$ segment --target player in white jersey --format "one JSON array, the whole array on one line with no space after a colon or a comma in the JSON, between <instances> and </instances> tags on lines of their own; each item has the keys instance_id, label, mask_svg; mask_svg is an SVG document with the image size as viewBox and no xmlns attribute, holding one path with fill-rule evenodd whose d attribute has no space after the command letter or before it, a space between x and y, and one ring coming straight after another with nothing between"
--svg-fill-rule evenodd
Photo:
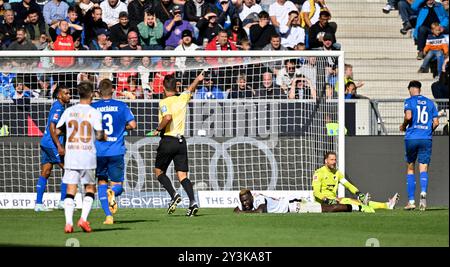
<instances>
[{"instance_id":1,"label":"player in white jersey","mask_svg":"<svg viewBox=\"0 0 450 267\"><path fill-rule=\"evenodd\" d=\"M83 200L81 216L77 224L85 232L91 232L92 230L87 219L93 203L96 189L95 172L97 163L96 154L95 139L100 140L106 140L106 136L102 128L102 117L101 113L90 105L92 101L93 93L93 85L88 82L82 82L77 87L80 98L80 103L65 110L56 127L60 130L65 127L67 139L65 146L65 170L63 180L67 185L67 192L64 204L66 223L64 231L67 233L73 233L73 224L74 198L77 192L77 185L81 182L85 188L85 196Z\"/></svg>"},{"instance_id":2,"label":"player in white jersey","mask_svg":"<svg viewBox=\"0 0 450 267\"><path fill-rule=\"evenodd\" d=\"M252 194L250 190L246 189L242 189L239 194L242 210L239 206L234 209L234 212L239 213L310 213L333 212L343 212L360 211L361 208L357 205L335 204L333 205L321 204L317 202L310 202L299 199L275 198L266 196L262 194Z\"/></svg>"}]
</instances>

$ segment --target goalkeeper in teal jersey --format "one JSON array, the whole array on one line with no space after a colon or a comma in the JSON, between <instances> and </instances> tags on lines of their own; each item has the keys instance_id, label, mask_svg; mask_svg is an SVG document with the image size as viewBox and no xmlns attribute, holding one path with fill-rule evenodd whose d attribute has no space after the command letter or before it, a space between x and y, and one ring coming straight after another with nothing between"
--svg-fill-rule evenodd
<instances>
[{"instance_id":1,"label":"goalkeeper in teal jersey","mask_svg":"<svg viewBox=\"0 0 450 267\"><path fill-rule=\"evenodd\" d=\"M361 211L368 212L374 212L374 209L393 209L398 201L399 196L396 192L393 197L388 200L388 202L380 202L370 201L370 196L367 192L366 194L360 192L355 186L345 179L344 175L336 168L336 152L327 152L324 157L324 161L325 165L315 171L312 184L314 196L317 202L328 204L349 204L362 205ZM357 199L347 198L337 198L337 191L339 182L341 184L352 193L356 195Z\"/></svg>"}]
</instances>

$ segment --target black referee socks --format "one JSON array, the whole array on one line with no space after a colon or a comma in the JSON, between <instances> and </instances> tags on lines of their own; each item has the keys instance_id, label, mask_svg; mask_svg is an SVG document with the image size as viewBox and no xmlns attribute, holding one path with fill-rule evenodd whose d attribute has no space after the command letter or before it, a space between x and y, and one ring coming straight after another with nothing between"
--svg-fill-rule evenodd
<instances>
[{"instance_id":1,"label":"black referee socks","mask_svg":"<svg viewBox=\"0 0 450 267\"><path fill-rule=\"evenodd\" d=\"M188 178L186 178L180 182L186 192L189 198L190 202L190 206L193 206L195 203L195 199L194 195L193 186L191 182Z\"/></svg>"},{"instance_id":2,"label":"black referee socks","mask_svg":"<svg viewBox=\"0 0 450 267\"><path fill-rule=\"evenodd\" d=\"M159 175L157 179L158 179L159 183L160 182L170 195L173 200L174 197L176 192L170 180L165 174L166 173L163 173Z\"/></svg>"}]
</instances>

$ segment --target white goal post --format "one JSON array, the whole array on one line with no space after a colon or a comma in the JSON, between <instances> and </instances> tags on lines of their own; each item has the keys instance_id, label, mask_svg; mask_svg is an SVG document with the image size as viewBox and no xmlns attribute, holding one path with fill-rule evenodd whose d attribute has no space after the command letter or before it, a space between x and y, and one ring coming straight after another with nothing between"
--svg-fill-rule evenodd
<instances>
[{"instance_id":1,"label":"white goal post","mask_svg":"<svg viewBox=\"0 0 450 267\"><path fill-rule=\"evenodd\" d=\"M176 75L180 90L187 87L199 72L206 71L208 83L201 83L188 108L186 127L190 172L189 177L193 182L201 206L224 207L235 206L238 190L245 187L253 191L265 191L275 196L299 194L303 197L312 197L312 172L323 164L323 153L334 149L338 155L338 167L345 174L345 152L344 51L336 51L135 51L120 50L106 51L0 51L0 77L4 78L0 88L0 208L34 208L36 182L40 173L40 151L39 142L47 121L48 112L53 101L50 96L55 87L66 83L76 97L75 85L85 78L96 84L105 77L112 80L117 92L116 96L128 104L136 117L138 129L130 132L126 138L127 151L126 156L125 191L119 200L119 207L165 207L169 197L152 173L159 138L145 136L157 125L158 102L162 95L156 92L161 89L161 81L165 75ZM57 205L59 188L62 171L55 165L49 180L44 198L50 207ZM171 164L168 173L177 190L184 196L183 204L188 203ZM57 58L73 59L73 64L67 67L58 66ZM338 131L331 135L326 128L329 122L334 122L338 127ZM340 184L338 194L342 198L346 192ZM110 58L114 65L105 65L104 58ZM130 60L124 69L122 58ZM78 101L75 96L69 105ZM151 62L145 66L144 58Z\"/></svg>"}]
</instances>

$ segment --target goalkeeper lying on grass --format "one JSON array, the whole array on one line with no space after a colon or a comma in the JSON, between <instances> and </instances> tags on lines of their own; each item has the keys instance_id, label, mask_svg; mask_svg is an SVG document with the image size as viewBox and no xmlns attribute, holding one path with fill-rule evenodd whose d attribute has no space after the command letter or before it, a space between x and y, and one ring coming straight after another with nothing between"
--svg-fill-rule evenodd
<instances>
[{"instance_id":1,"label":"goalkeeper lying on grass","mask_svg":"<svg viewBox=\"0 0 450 267\"><path fill-rule=\"evenodd\" d=\"M362 211L363 205L347 204L329 204L314 202L309 202L303 199L294 199L290 200L285 198L276 198L265 196L262 194L252 194L250 190L246 189L242 189L239 194L242 210L238 206L234 210L235 213L310 213L333 212L341 212Z\"/></svg>"},{"instance_id":2,"label":"goalkeeper lying on grass","mask_svg":"<svg viewBox=\"0 0 450 267\"><path fill-rule=\"evenodd\" d=\"M393 209L397 203L400 195L396 192L393 197L388 200L388 202L380 202L370 201L370 196L367 192L366 194L360 192L357 188L344 178L344 176L336 167L336 152L327 152L324 157L324 166L316 170L314 174L312 183L314 195L317 202L324 204L349 204L362 205L363 211L370 212L374 212L374 209ZM356 195L357 199L347 198L337 198L336 194L339 182L341 184L352 193Z\"/></svg>"}]
</instances>

